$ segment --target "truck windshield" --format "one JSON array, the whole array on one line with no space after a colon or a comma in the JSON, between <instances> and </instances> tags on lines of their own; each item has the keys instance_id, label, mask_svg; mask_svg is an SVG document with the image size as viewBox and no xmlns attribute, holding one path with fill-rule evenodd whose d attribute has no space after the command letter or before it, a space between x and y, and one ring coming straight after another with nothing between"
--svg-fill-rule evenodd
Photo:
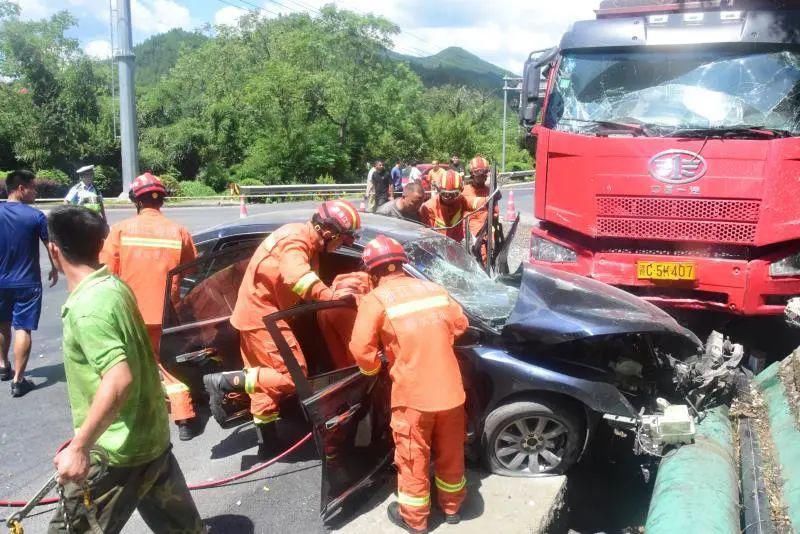
<instances>
[{"instance_id":1,"label":"truck windshield","mask_svg":"<svg viewBox=\"0 0 800 534\"><path fill-rule=\"evenodd\" d=\"M490 278L467 252L462 245L445 237L434 237L408 242L405 246L411 265L428 279L444 287L469 313L482 320L496 326L504 323L512 311L518 295L518 289L504 285Z\"/></svg>"},{"instance_id":2,"label":"truck windshield","mask_svg":"<svg viewBox=\"0 0 800 534\"><path fill-rule=\"evenodd\" d=\"M762 128L800 134L800 51L774 51L759 53L740 53L697 49L688 51L659 51L596 53L567 53L562 57L546 113L545 125L558 130L599 136L616 125L626 127L629 133L662 136L678 135L687 130Z\"/></svg>"}]
</instances>

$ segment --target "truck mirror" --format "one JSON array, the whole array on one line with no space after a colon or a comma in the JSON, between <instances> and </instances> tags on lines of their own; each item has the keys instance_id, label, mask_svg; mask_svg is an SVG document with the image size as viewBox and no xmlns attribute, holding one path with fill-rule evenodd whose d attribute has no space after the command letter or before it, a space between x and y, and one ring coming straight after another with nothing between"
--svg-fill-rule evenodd
<instances>
[{"instance_id":1,"label":"truck mirror","mask_svg":"<svg viewBox=\"0 0 800 534\"><path fill-rule=\"evenodd\" d=\"M525 64L521 91L519 112L521 125L528 129L534 125L538 117L541 105L540 95L541 77L541 67L534 62L534 60L529 58Z\"/></svg>"}]
</instances>

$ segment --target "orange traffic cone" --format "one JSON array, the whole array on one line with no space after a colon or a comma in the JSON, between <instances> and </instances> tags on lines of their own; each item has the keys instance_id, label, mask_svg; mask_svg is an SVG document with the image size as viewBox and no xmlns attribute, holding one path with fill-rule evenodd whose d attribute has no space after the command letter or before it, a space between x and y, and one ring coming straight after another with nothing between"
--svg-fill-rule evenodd
<instances>
[{"instance_id":1,"label":"orange traffic cone","mask_svg":"<svg viewBox=\"0 0 800 534\"><path fill-rule=\"evenodd\" d=\"M365 212L366 210L366 208L365 201L362 199L359 206L358 210L361 212Z\"/></svg>"},{"instance_id":2,"label":"orange traffic cone","mask_svg":"<svg viewBox=\"0 0 800 534\"><path fill-rule=\"evenodd\" d=\"M248 216L247 207L246 209L245 199L243 195L240 195L240 219L246 218Z\"/></svg>"},{"instance_id":3,"label":"orange traffic cone","mask_svg":"<svg viewBox=\"0 0 800 534\"><path fill-rule=\"evenodd\" d=\"M516 217L516 212L514 200L514 193L512 189L508 193L507 210L506 214L506 218L508 222L512 222Z\"/></svg>"}]
</instances>

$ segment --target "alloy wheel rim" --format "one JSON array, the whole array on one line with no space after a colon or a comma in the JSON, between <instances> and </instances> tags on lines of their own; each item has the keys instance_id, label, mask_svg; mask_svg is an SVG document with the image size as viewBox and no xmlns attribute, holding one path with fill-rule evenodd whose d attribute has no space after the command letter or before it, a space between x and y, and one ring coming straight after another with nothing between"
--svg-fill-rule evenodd
<instances>
[{"instance_id":1,"label":"alloy wheel rim","mask_svg":"<svg viewBox=\"0 0 800 534\"><path fill-rule=\"evenodd\" d=\"M560 465L566 451L568 431L566 427L557 420L544 416L530 416L516 419L504 427L495 440L494 445L494 454L500 464L507 470L534 475L539 474L545 474L552 471Z\"/></svg>"}]
</instances>

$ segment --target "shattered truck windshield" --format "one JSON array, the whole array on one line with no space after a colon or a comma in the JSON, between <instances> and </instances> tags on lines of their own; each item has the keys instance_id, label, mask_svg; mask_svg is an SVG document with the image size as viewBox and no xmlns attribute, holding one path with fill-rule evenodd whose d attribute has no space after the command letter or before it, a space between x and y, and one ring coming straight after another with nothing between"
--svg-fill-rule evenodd
<instances>
[{"instance_id":1,"label":"shattered truck windshield","mask_svg":"<svg viewBox=\"0 0 800 534\"><path fill-rule=\"evenodd\" d=\"M499 325L505 322L512 310L517 298L518 290L504 285L491 279L461 245L445 237L433 237L406 243L405 247L412 266L430 280L446 288L454 299L458 301L470 314L493 325Z\"/></svg>"},{"instance_id":2,"label":"shattered truck windshield","mask_svg":"<svg viewBox=\"0 0 800 534\"><path fill-rule=\"evenodd\" d=\"M800 52L783 50L758 53L739 53L708 49L693 49L682 51L658 51L595 53L567 53L562 57L548 106L546 121L549 127L563 131L588 134L600 134L613 123L643 125L642 134L660 136L680 135L682 130L701 129L762 128L800 135Z\"/></svg>"}]
</instances>

